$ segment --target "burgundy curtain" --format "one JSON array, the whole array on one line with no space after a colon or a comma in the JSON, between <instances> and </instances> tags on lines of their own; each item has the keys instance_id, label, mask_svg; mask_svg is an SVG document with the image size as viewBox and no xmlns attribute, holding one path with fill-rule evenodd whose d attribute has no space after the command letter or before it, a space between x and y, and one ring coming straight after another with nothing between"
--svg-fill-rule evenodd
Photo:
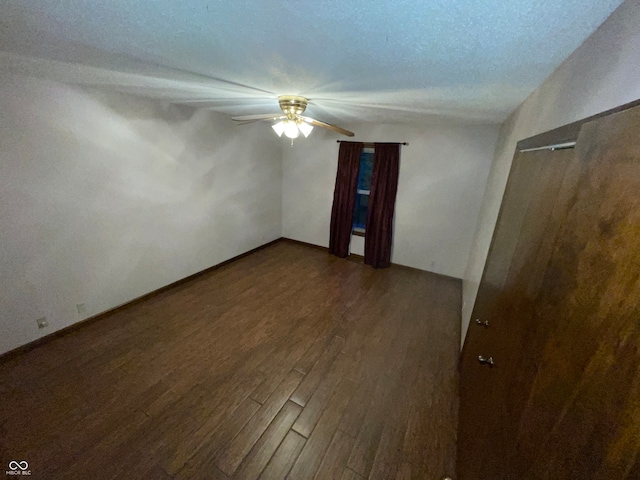
<instances>
[{"instance_id":1,"label":"burgundy curtain","mask_svg":"<svg viewBox=\"0 0 640 480\"><path fill-rule=\"evenodd\" d=\"M356 142L340 142L338 165L331 218L329 249L330 253L342 258L347 257L352 229L353 218L360 160L363 144Z\"/></svg>"},{"instance_id":2,"label":"burgundy curtain","mask_svg":"<svg viewBox=\"0 0 640 480\"><path fill-rule=\"evenodd\" d=\"M376 143L375 147L373 167L365 233L365 263L376 268L387 268L390 264L393 229L393 219L399 172L400 145L392 144Z\"/></svg>"}]
</instances>

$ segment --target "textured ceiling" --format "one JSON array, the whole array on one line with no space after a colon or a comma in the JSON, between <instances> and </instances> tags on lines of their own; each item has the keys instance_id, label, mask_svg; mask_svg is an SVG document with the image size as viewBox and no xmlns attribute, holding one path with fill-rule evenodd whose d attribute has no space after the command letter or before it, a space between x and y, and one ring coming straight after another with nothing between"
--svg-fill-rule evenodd
<instances>
[{"instance_id":1,"label":"textured ceiling","mask_svg":"<svg viewBox=\"0 0 640 480\"><path fill-rule=\"evenodd\" d=\"M606 19L622 0L385 0L321 0L309 1L275 0L23 0L0 2L0 63L2 70L38 75L87 86L95 85L212 109L234 115L277 112L277 94L300 94L312 99L308 112L319 119L334 122L428 122L444 118L464 122L500 122Z\"/></svg>"}]
</instances>

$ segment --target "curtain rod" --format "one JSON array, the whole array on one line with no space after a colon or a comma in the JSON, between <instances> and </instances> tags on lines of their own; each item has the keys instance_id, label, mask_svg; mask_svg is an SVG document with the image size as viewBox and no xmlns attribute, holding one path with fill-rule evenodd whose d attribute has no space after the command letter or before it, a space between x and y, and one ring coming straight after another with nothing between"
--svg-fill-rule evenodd
<instances>
[{"instance_id":1,"label":"curtain rod","mask_svg":"<svg viewBox=\"0 0 640 480\"><path fill-rule=\"evenodd\" d=\"M362 142L364 148L374 148L375 144L375 142ZM403 145L409 145L409 143L407 142L377 142L380 143L392 144ZM337 140L337 143L360 143L358 142L354 142L342 140Z\"/></svg>"}]
</instances>

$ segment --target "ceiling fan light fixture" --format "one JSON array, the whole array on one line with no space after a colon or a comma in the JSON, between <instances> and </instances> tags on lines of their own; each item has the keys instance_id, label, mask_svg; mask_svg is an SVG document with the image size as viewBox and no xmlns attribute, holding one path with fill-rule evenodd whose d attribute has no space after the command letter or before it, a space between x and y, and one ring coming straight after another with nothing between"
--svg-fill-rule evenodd
<instances>
[{"instance_id":1,"label":"ceiling fan light fixture","mask_svg":"<svg viewBox=\"0 0 640 480\"><path fill-rule=\"evenodd\" d=\"M285 130L285 126L283 121L279 121L279 122L273 125L272 126L273 129L279 137L281 137Z\"/></svg>"},{"instance_id":2,"label":"ceiling fan light fixture","mask_svg":"<svg viewBox=\"0 0 640 480\"><path fill-rule=\"evenodd\" d=\"M303 121L298 124L298 128L302 134L307 138L313 129L313 126Z\"/></svg>"},{"instance_id":3,"label":"ceiling fan light fixture","mask_svg":"<svg viewBox=\"0 0 640 480\"><path fill-rule=\"evenodd\" d=\"M308 103L308 99L304 97L293 95L285 95L277 97L282 113L249 115L232 117L233 121L242 122L240 125L262 121L278 121L272 127L279 137L284 135L292 140L299 137L301 132L307 138L315 126L325 128L346 136L353 137L354 133L337 126L322 122L312 118L302 116L306 109Z\"/></svg>"},{"instance_id":4,"label":"ceiling fan light fixture","mask_svg":"<svg viewBox=\"0 0 640 480\"><path fill-rule=\"evenodd\" d=\"M284 125L284 133L288 138L293 139L297 138L299 135L300 131L295 121L289 120L283 121Z\"/></svg>"}]
</instances>

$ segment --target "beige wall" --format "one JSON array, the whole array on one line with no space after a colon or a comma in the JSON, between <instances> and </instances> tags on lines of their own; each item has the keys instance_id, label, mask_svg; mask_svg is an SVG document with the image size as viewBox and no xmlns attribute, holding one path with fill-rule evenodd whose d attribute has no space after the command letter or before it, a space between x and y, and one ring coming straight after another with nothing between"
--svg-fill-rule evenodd
<instances>
[{"instance_id":1,"label":"beige wall","mask_svg":"<svg viewBox=\"0 0 640 480\"><path fill-rule=\"evenodd\" d=\"M486 258L509 172L517 141L572 122L640 98L640 1L630 0L621 5L602 26L577 49L507 120L502 126L484 198L469 260L463 281L462 343L465 338Z\"/></svg>"},{"instance_id":2,"label":"beige wall","mask_svg":"<svg viewBox=\"0 0 640 480\"><path fill-rule=\"evenodd\" d=\"M400 175L396 205L392 262L460 278L464 273L498 131L498 126L444 124L417 126L354 124L346 126L356 133L353 141L370 141L409 142L408 146L401 147ZM283 148L283 236L322 246L328 246L330 218L337 166L338 148L335 135L316 128L309 138L295 142L293 147L286 144ZM363 241L361 237L354 237L351 246L352 253L363 254Z\"/></svg>"},{"instance_id":3,"label":"beige wall","mask_svg":"<svg viewBox=\"0 0 640 480\"><path fill-rule=\"evenodd\" d=\"M109 309L281 236L281 147L268 128L247 126L240 132L226 116L126 95L85 90L48 81L3 75L0 82L0 354L88 317ZM46 316L50 326L39 331L35 319ZM78 303L85 304L86 312L77 313Z\"/></svg>"}]
</instances>

